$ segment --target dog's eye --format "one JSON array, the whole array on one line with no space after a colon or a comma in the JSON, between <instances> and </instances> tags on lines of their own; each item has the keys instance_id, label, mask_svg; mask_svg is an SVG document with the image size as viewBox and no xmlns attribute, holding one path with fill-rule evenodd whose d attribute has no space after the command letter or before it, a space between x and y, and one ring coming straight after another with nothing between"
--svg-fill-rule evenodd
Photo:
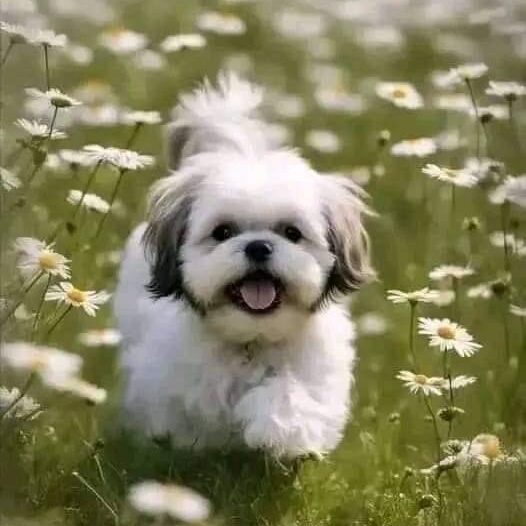
<instances>
[{"instance_id":1,"label":"dog's eye","mask_svg":"<svg viewBox=\"0 0 526 526\"><path fill-rule=\"evenodd\" d=\"M234 235L235 231L234 226L228 223L224 223L215 227L212 232L212 236L216 241L221 242L226 240L230 238Z\"/></svg>"},{"instance_id":2,"label":"dog's eye","mask_svg":"<svg viewBox=\"0 0 526 526\"><path fill-rule=\"evenodd\" d=\"M294 243L298 243L302 238L303 237L301 232L297 227L290 225L289 225L284 228L284 234L287 239Z\"/></svg>"}]
</instances>

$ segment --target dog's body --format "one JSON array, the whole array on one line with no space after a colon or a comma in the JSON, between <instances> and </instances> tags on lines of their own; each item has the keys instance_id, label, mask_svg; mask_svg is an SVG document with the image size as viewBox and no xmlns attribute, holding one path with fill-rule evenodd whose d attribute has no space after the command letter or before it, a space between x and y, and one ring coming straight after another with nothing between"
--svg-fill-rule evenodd
<instances>
[{"instance_id":1,"label":"dog's body","mask_svg":"<svg viewBox=\"0 0 526 526\"><path fill-rule=\"evenodd\" d=\"M115 306L125 348L122 362L127 374L125 405L131 422L151 435L169 435L175 446L211 447L240 444L266 449L276 456L320 455L333 449L340 439L347 418L354 357L352 325L341 299L360 284L368 272L367 246L359 217L365 210L354 186L348 180L317 175L296 153L271 146L264 124L252 115L260 100L259 90L233 77L223 77L216 91L209 86L181 99L170 134L170 159L177 172L159 182L153 190L148 223L137 228L129 240L121 271Z\"/></svg>"}]
</instances>

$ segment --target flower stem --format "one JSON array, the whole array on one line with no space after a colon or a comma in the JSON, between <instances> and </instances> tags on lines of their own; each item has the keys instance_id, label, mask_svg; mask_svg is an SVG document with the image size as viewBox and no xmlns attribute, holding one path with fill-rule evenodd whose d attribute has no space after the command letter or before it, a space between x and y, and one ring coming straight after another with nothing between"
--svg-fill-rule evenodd
<instances>
[{"instance_id":1,"label":"flower stem","mask_svg":"<svg viewBox=\"0 0 526 526\"><path fill-rule=\"evenodd\" d=\"M431 406L427 395L423 394L423 398L428 412L431 418L434 430L435 439L436 445L437 463L439 463L441 459L441 439L436 418L436 417Z\"/></svg>"},{"instance_id":2,"label":"flower stem","mask_svg":"<svg viewBox=\"0 0 526 526\"><path fill-rule=\"evenodd\" d=\"M48 50L48 45L44 44L43 47L45 64L46 82L46 87L47 91L49 91L51 86L50 79L49 63Z\"/></svg>"},{"instance_id":3,"label":"flower stem","mask_svg":"<svg viewBox=\"0 0 526 526\"><path fill-rule=\"evenodd\" d=\"M0 414L0 419L4 418L18 403L25 396L29 390L35 378L35 374L33 371L29 376L19 393L11 402Z\"/></svg>"},{"instance_id":4,"label":"flower stem","mask_svg":"<svg viewBox=\"0 0 526 526\"><path fill-rule=\"evenodd\" d=\"M454 395L452 385L451 369L450 367L449 352L444 350L443 355L443 377L448 380L448 386L449 402L448 406L451 407L454 405ZM451 418L448 421L447 439L451 438L452 428L452 424L453 422Z\"/></svg>"},{"instance_id":5,"label":"flower stem","mask_svg":"<svg viewBox=\"0 0 526 526\"><path fill-rule=\"evenodd\" d=\"M460 280L457 278L453 277L452 280L453 290L455 295L454 302L454 308L453 312L454 318L458 320L460 317Z\"/></svg>"},{"instance_id":6,"label":"flower stem","mask_svg":"<svg viewBox=\"0 0 526 526\"><path fill-rule=\"evenodd\" d=\"M507 98L508 108L508 119L512 134L517 145L520 154L522 151L522 145L520 140L520 136L515 123L513 111L513 104L514 100L511 97Z\"/></svg>"},{"instance_id":7,"label":"flower stem","mask_svg":"<svg viewBox=\"0 0 526 526\"><path fill-rule=\"evenodd\" d=\"M107 218L110 213L116 197L120 186L122 182L123 176L127 170L119 170L119 173L117 181L113 189L109 202L109 208L102 216L97 227L97 229L92 241L93 243L97 239L101 232L103 228L105 222Z\"/></svg>"},{"instance_id":8,"label":"flower stem","mask_svg":"<svg viewBox=\"0 0 526 526\"><path fill-rule=\"evenodd\" d=\"M28 284L23 288L21 297L19 299L12 308L11 308L0 322L0 327L15 313L17 309L22 303L24 298L27 293L35 284L39 280L43 273L44 272L39 272L34 276Z\"/></svg>"},{"instance_id":9,"label":"flower stem","mask_svg":"<svg viewBox=\"0 0 526 526\"><path fill-rule=\"evenodd\" d=\"M414 329L416 313L416 303L410 302L410 312L409 335L409 346L412 363L414 372L416 372L418 368L418 364L416 356L415 347Z\"/></svg>"},{"instance_id":10,"label":"flower stem","mask_svg":"<svg viewBox=\"0 0 526 526\"><path fill-rule=\"evenodd\" d=\"M47 141L51 140L53 130L56 120L59 108L56 106L54 106L54 110L52 118L50 125L48 134L47 139Z\"/></svg>"},{"instance_id":11,"label":"flower stem","mask_svg":"<svg viewBox=\"0 0 526 526\"><path fill-rule=\"evenodd\" d=\"M6 51L3 56L1 60L1 64L0 65L3 67L7 60L13 47L14 47L14 42L11 40L8 46Z\"/></svg>"},{"instance_id":12,"label":"flower stem","mask_svg":"<svg viewBox=\"0 0 526 526\"><path fill-rule=\"evenodd\" d=\"M51 335L56 328L59 324L71 310L73 306L69 305L65 311L58 317L48 330L45 337L45 341L48 341Z\"/></svg>"},{"instance_id":13,"label":"flower stem","mask_svg":"<svg viewBox=\"0 0 526 526\"><path fill-rule=\"evenodd\" d=\"M501 213L501 226L503 234L504 263L504 267L506 272L510 272L511 270L510 252L507 237L508 229L507 229L509 213L509 203L505 201L500 207Z\"/></svg>"},{"instance_id":14,"label":"flower stem","mask_svg":"<svg viewBox=\"0 0 526 526\"><path fill-rule=\"evenodd\" d=\"M119 522L119 517L117 513L94 487L81 475L75 471L71 474L84 485L103 505L110 513L112 515L115 525L118 526Z\"/></svg>"},{"instance_id":15,"label":"flower stem","mask_svg":"<svg viewBox=\"0 0 526 526\"><path fill-rule=\"evenodd\" d=\"M41 296L32 326L31 339L34 340L34 339L40 318L42 308L44 303L45 297L51 282L52 277L49 273L47 281Z\"/></svg>"},{"instance_id":16,"label":"flower stem","mask_svg":"<svg viewBox=\"0 0 526 526\"><path fill-rule=\"evenodd\" d=\"M479 113L478 108L471 83L469 79L465 80L469 93L473 107L475 115L476 139L476 153L477 163L480 171L480 128Z\"/></svg>"},{"instance_id":17,"label":"flower stem","mask_svg":"<svg viewBox=\"0 0 526 526\"><path fill-rule=\"evenodd\" d=\"M74 223L77 216L81 207L85 197L90 188L93 181L103 161L99 161L94 167L89 176L87 181L84 187L80 198L69 218L67 221L61 223L55 230L51 236L46 242L49 243L55 241L58 236L63 228L67 223Z\"/></svg>"},{"instance_id":18,"label":"flower stem","mask_svg":"<svg viewBox=\"0 0 526 526\"><path fill-rule=\"evenodd\" d=\"M129 138L124 147L126 149L130 149L133 144L142 126L142 123L136 123L134 127L132 133Z\"/></svg>"},{"instance_id":19,"label":"flower stem","mask_svg":"<svg viewBox=\"0 0 526 526\"><path fill-rule=\"evenodd\" d=\"M510 339L508 319L509 307L509 302L507 301L507 297L503 298L502 313L502 321L504 336L505 349L506 365L510 364L509 363L510 357Z\"/></svg>"}]
</instances>

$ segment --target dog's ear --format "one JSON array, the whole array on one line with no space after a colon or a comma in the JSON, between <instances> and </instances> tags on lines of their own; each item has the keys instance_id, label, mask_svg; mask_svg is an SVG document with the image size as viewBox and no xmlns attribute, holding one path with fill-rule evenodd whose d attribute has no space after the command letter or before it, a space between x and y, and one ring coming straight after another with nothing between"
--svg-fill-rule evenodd
<instances>
[{"instance_id":1,"label":"dog's ear","mask_svg":"<svg viewBox=\"0 0 526 526\"><path fill-rule=\"evenodd\" d=\"M180 124L176 122L172 122L165 127L165 145L167 165L170 170L176 170L179 168L183 155L183 151L190 138L190 127Z\"/></svg>"},{"instance_id":2,"label":"dog's ear","mask_svg":"<svg viewBox=\"0 0 526 526\"><path fill-rule=\"evenodd\" d=\"M177 174L162 179L154 185L150 197L147 224L143 237L146 258L150 265L151 277L147 287L154 297L158 298L173 295L179 298L183 293L182 263L180 255L180 250L185 238L188 219L199 178L194 174Z\"/></svg>"},{"instance_id":3,"label":"dog's ear","mask_svg":"<svg viewBox=\"0 0 526 526\"><path fill-rule=\"evenodd\" d=\"M327 237L331 251L335 257L334 265L326 286L325 296L331 297L336 293L346 294L357 289L366 281L375 275L370 265L369 239L362 222L363 215L372 214L362 199L365 195L364 191L350 179L337 176L324 176L325 193L325 211L327 223Z\"/></svg>"}]
</instances>

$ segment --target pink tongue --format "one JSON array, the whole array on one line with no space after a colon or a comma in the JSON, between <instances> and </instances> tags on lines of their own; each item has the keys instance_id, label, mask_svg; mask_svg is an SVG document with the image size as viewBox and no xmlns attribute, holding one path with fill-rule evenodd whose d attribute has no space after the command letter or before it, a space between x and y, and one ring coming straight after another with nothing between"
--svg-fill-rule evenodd
<instances>
[{"instance_id":1,"label":"pink tongue","mask_svg":"<svg viewBox=\"0 0 526 526\"><path fill-rule=\"evenodd\" d=\"M245 303L253 310L263 310L267 308L272 304L276 297L276 290L274 284L269 280L255 280L244 282L240 289L241 295Z\"/></svg>"}]
</instances>

